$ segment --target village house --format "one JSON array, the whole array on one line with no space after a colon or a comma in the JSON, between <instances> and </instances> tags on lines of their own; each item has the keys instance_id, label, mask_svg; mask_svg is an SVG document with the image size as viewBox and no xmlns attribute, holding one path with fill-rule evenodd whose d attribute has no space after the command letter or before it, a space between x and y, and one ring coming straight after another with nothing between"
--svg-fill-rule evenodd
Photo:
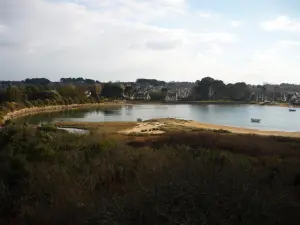
<instances>
[{"instance_id":1,"label":"village house","mask_svg":"<svg viewBox=\"0 0 300 225\"><path fill-rule=\"evenodd\" d=\"M291 98L290 101L292 104L300 104L300 96L299 95L295 93Z\"/></svg>"},{"instance_id":2,"label":"village house","mask_svg":"<svg viewBox=\"0 0 300 225\"><path fill-rule=\"evenodd\" d=\"M146 92L142 93L137 93L135 97L136 100L150 100L151 98L149 94L149 92Z\"/></svg>"},{"instance_id":3,"label":"village house","mask_svg":"<svg viewBox=\"0 0 300 225\"><path fill-rule=\"evenodd\" d=\"M177 93L167 93L166 98L165 96L165 101L177 101L178 100L177 97Z\"/></svg>"}]
</instances>

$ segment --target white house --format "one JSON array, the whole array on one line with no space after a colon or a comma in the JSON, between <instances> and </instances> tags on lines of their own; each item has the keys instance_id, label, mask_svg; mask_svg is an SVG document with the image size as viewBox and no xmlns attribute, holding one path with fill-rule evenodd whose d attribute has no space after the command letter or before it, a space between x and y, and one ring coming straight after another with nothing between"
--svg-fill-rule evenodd
<instances>
[{"instance_id":1,"label":"white house","mask_svg":"<svg viewBox=\"0 0 300 225\"><path fill-rule=\"evenodd\" d=\"M150 100L151 98L148 92L143 92L145 93L137 93L135 97L136 100Z\"/></svg>"},{"instance_id":2,"label":"white house","mask_svg":"<svg viewBox=\"0 0 300 225\"><path fill-rule=\"evenodd\" d=\"M291 98L290 101L291 103L296 104L300 104L300 97L294 94Z\"/></svg>"},{"instance_id":3,"label":"white house","mask_svg":"<svg viewBox=\"0 0 300 225\"><path fill-rule=\"evenodd\" d=\"M167 93L166 98L165 96L165 101L177 101L178 100L177 97L177 93Z\"/></svg>"}]
</instances>

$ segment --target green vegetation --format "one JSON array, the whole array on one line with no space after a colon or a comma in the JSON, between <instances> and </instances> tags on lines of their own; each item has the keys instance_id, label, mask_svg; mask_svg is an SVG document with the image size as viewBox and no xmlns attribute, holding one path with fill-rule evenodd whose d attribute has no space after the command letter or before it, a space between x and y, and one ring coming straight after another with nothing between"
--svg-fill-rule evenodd
<instances>
[{"instance_id":1,"label":"green vegetation","mask_svg":"<svg viewBox=\"0 0 300 225\"><path fill-rule=\"evenodd\" d=\"M76 78L62 78L61 83L52 83L48 80L44 78L35 78L31 79L28 79L15 85L5 82L3 83L8 85L6 89L0 89L0 123L3 124L3 117L8 113L17 110L25 108L39 107L61 105L83 104L92 103L100 103L109 100L117 99L122 96L124 87L120 85L107 83L102 86L99 82L88 79Z\"/></svg>"},{"instance_id":2,"label":"green vegetation","mask_svg":"<svg viewBox=\"0 0 300 225\"><path fill-rule=\"evenodd\" d=\"M194 100L222 100L243 101L247 101L251 100L250 91L250 90L247 84L243 82L241 82L233 84L224 84L224 82L220 80L214 80L214 79L210 77L206 77L199 81L196 81L196 85L193 89L192 92L192 96Z\"/></svg>"},{"instance_id":3,"label":"green vegetation","mask_svg":"<svg viewBox=\"0 0 300 225\"><path fill-rule=\"evenodd\" d=\"M207 131L181 132L172 132L162 136L147 136L143 137L123 136L115 139L113 133L104 134L105 127L91 123L87 126L94 129L92 133L80 136L62 131L48 125L37 127L26 125L8 125L0 131L0 224L214 224L248 225L267 224L281 224L294 225L299 224L300 197L300 140L281 137L266 137L251 135L238 135ZM121 124L120 126L129 126L132 124ZM103 130L97 132L98 128Z\"/></svg>"}]
</instances>

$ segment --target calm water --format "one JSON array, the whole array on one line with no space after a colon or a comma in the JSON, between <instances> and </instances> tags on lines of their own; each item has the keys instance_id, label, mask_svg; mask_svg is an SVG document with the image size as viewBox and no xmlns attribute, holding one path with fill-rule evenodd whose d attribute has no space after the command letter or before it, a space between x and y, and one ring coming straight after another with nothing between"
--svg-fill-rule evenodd
<instances>
[{"instance_id":1,"label":"calm water","mask_svg":"<svg viewBox=\"0 0 300 225\"><path fill-rule=\"evenodd\" d=\"M295 112L289 112L288 108L248 105L184 105L180 104L176 105L150 105L146 105L124 106L119 108L109 109L94 109L72 110L62 112L48 113L24 117L17 120L19 122L25 122L37 124L41 123L61 121L81 121L88 122L111 121L136 121L138 117L143 119L143 120L155 118L172 117L214 124L258 129L263 130L292 131L300 131L300 109ZM258 118L263 121L260 123L251 123L250 118Z\"/></svg>"}]
</instances>

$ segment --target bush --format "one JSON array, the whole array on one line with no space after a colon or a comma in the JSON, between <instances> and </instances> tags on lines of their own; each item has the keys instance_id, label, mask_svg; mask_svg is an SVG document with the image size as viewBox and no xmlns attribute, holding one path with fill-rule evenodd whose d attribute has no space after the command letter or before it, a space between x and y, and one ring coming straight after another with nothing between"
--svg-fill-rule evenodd
<instances>
[{"instance_id":1,"label":"bush","mask_svg":"<svg viewBox=\"0 0 300 225\"><path fill-rule=\"evenodd\" d=\"M44 102L42 100L38 99L36 102L37 106L44 106Z\"/></svg>"},{"instance_id":2,"label":"bush","mask_svg":"<svg viewBox=\"0 0 300 225\"><path fill-rule=\"evenodd\" d=\"M25 103L26 107L30 108L34 106L33 105L30 101L26 100Z\"/></svg>"},{"instance_id":3,"label":"bush","mask_svg":"<svg viewBox=\"0 0 300 225\"><path fill-rule=\"evenodd\" d=\"M44 100L44 105L49 106L52 104L51 100L47 99Z\"/></svg>"},{"instance_id":4,"label":"bush","mask_svg":"<svg viewBox=\"0 0 300 225\"><path fill-rule=\"evenodd\" d=\"M57 105L58 104L56 100L54 99L52 100L51 101L51 105Z\"/></svg>"},{"instance_id":5,"label":"bush","mask_svg":"<svg viewBox=\"0 0 300 225\"><path fill-rule=\"evenodd\" d=\"M4 105L4 107L8 109L10 112L11 110L11 112L16 110L16 104L13 102L5 102Z\"/></svg>"},{"instance_id":6,"label":"bush","mask_svg":"<svg viewBox=\"0 0 300 225\"><path fill-rule=\"evenodd\" d=\"M58 106L59 105L64 105L65 103L63 99L61 98L62 99L57 99Z\"/></svg>"},{"instance_id":7,"label":"bush","mask_svg":"<svg viewBox=\"0 0 300 225\"><path fill-rule=\"evenodd\" d=\"M65 98L63 99L64 105L69 105L69 99L68 98Z\"/></svg>"},{"instance_id":8,"label":"bush","mask_svg":"<svg viewBox=\"0 0 300 225\"><path fill-rule=\"evenodd\" d=\"M41 131L48 132L54 132L58 131L57 127L55 125L49 124L44 124L39 127L37 128Z\"/></svg>"},{"instance_id":9,"label":"bush","mask_svg":"<svg viewBox=\"0 0 300 225\"><path fill-rule=\"evenodd\" d=\"M68 100L69 104L74 104L74 102L72 98L69 98Z\"/></svg>"},{"instance_id":10,"label":"bush","mask_svg":"<svg viewBox=\"0 0 300 225\"><path fill-rule=\"evenodd\" d=\"M231 131L223 129L214 129L213 132L220 133L233 133Z\"/></svg>"}]
</instances>

